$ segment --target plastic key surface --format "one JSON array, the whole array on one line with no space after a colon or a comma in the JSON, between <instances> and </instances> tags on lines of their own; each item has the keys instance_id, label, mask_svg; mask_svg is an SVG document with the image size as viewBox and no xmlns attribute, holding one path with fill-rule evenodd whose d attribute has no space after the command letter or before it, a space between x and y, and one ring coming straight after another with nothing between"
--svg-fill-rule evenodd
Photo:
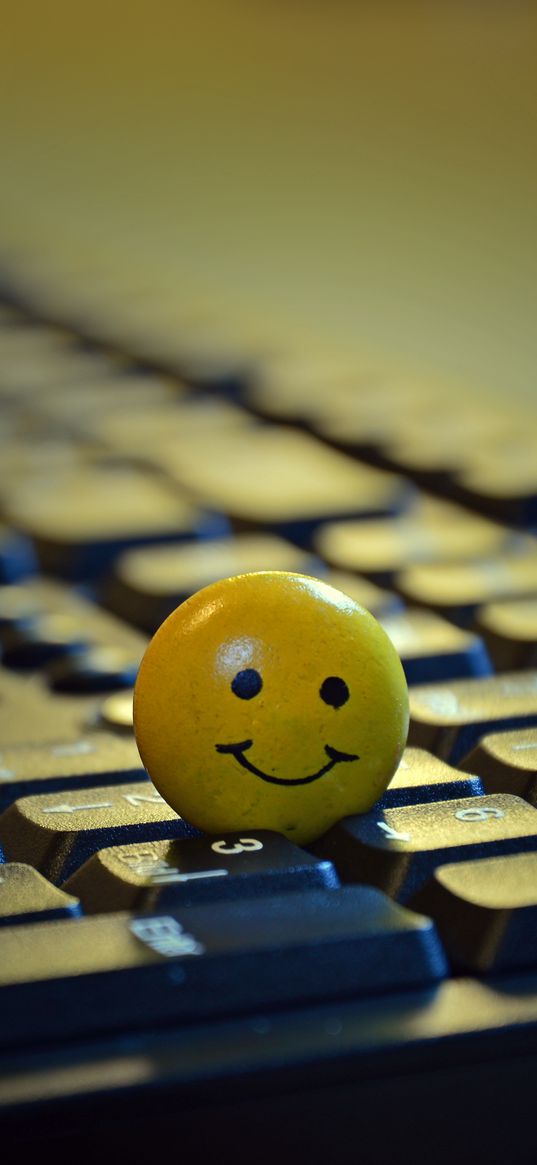
<instances>
[{"instance_id":1,"label":"plastic key surface","mask_svg":"<svg viewBox=\"0 0 537 1165\"><path fill-rule=\"evenodd\" d=\"M534 541L523 552L506 553L471 563L433 563L414 566L402 571L397 577L397 588L407 600L430 608L453 619L462 625L468 625L472 620L478 608L496 600L505 599L532 598L537 592L537 548Z\"/></svg>"},{"instance_id":2,"label":"plastic key surface","mask_svg":"<svg viewBox=\"0 0 537 1165\"><path fill-rule=\"evenodd\" d=\"M406 505L411 490L398 477L357 463L325 446L309 435L275 427L252 427L246 441L242 432L229 432L224 444L217 433L173 455L164 466L172 478L189 490L201 505L214 509L219 507L227 512L237 530L255 528L276 531L303 546L308 546L313 532L320 522L342 516L361 516L392 513Z\"/></svg>"},{"instance_id":3,"label":"plastic key surface","mask_svg":"<svg viewBox=\"0 0 537 1165\"><path fill-rule=\"evenodd\" d=\"M523 798L537 807L537 727L511 731L487 734L483 737L469 755L461 761L461 767L470 772L480 774L486 793L511 793Z\"/></svg>"},{"instance_id":4,"label":"plastic key surface","mask_svg":"<svg viewBox=\"0 0 537 1165\"><path fill-rule=\"evenodd\" d=\"M455 765L464 757L484 734L496 730L507 730L537 725L537 670L464 680L453 680L445 684L431 684L413 687L410 691L410 713L409 744L427 749Z\"/></svg>"},{"instance_id":5,"label":"plastic key surface","mask_svg":"<svg viewBox=\"0 0 537 1165\"><path fill-rule=\"evenodd\" d=\"M497 670L509 670L534 666L537 662L537 597L508 601L510 600L489 604L479 611L477 621L478 627L486 642L492 659Z\"/></svg>"},{"instance_id":6,"label":"plastic key surface","mask_svg":"<svg viewBox=\"0 0 537 1165\"><path fill-rule=\"evenodd\" d=\"M79 901L76 897L54 886L31 866L20 863L7 863L0 866L0 927L17 923L28 923L78 915L81 913Z\"/></svg>"},{"instance_id":7,"label":"plastic key surface","mask_svg":"<svg viewBox=\"0 0 537 1165\"><path fill-rule=\"evenodd\" d=\"M491 664L484 643L477 635L455 626L433 612L411 608L382 617L380 621L393 643L402 661L408 684L416 684L459 677L488 675L492 671Z\"/></svg>"},{"instance_id":8,"label":"plastic key surface","mask_svg":"<svg viewBox=\"0 0 537 1165\"><path fill-rule=\"evenodd\" d=\"M537 965L537 853L524 853L442 866L436 870L430 882L412 900L412 909L418 909L435 919L443 942L456 970L472 970L478 973L494 973Z\"/></svg>"},{"instance_id":9,"label":"plastic key surface","mask_svg":"<svg viewBox=\"0 0 537 1165\"><path fill-rule=\"evenodd\" d=\"M121 551L132 545L200 536L206 533L224 533L225 522L214 521L175 487L150 472L143 472L127 464L109 465L103 463L76 466L70 470L59 471L43 484L42 477L19 483L6 499L6 511L12 525L33 540L42 569L76 581L101 576Z\"/></svg>"},{"instance_id":10,"label":"plastic key surface","mask_svg":"<svg viewBox=\"0 0 537 1165\"><path fill-rule=\"evenodd\" d=\"M16 745L0 750L0 808L5 808L18 798L61 790L72 791L105 784L121 784L148 780L133 738L95 731L73 740L59 740L38 745Z\"/></svg>"},{"instance_id":11,"label":"plastic key surface","mask_svg":"<svg viewBox=\"0 0 537 1165\"><path fill-rule=\"evenodd\" d=\"M519 798L507 795L493 795L377 810L342 820L312 847L314 852L333 861L338 872L345 881L362 882L377 886L398 901L408 902L436 867L445 863L518 852L537 851L537 811Z\"/></svg>"},{"instance_id":12,"label":"plastic key surface","mask_svg":"<svg viewBox=\"0 0 537 1165\"><path fill-rule=\"evenodd\" d=\"M332 864L315 858L280 835L267 831L260 831L254 835L226 834L224 838L208 837L115 846L98 852L65 883L64 888L81 898L86 914L125 910L161 911L181 904L240 896L251 897L284 891L339 886L339 880Z\"/></svg>"},{"instance_id":13,"label":"plastic key surface","mask_svg":"<svg viewBox=\"0 0 537 1165\"><path fill-rule=\"evenodd\" d=\"M166 914L113 914L4 930L0 979L4 997L6 1021L0 1029L0 1047L58 1039L60 1023L63 1037L129 1028L133 1031L155 1025L291 1003L337 999L399 987L431 985L443 977L447 964L432 921L399 907L370 887L347 887L337 890L313 890L257 899L253 910L251 899L220 902L216 912L213 905L187 906Z\"/></svg>"},{"instance_id":14,"label":"plastic key surface","mask_svg":"<svg viewBox=\"0 0 537 1165\"><path fill-rule=\"evenodd\" d=\"M386 791L378 803L379 807L388 808L465 797L482 795L485 791L481 777L454 768L425 750L410 747L405 749L399 765ZM519 790L508 790L515 793Z\"/></svg>"},{"instance_id":15,"label":"plastic key surface","mask_svg":"<svg viewBox=\"0 0 537 1165\"><path fill-rule=\"evenodd\" d=\"M5 860L30 862L55 883L61 882L96 851L114 843L188 836L194 832L164 801L151 783L141 783L95 787L71 791L25 797L18 800L0 816L0 844Z\"/></svg>"}]
</instances>

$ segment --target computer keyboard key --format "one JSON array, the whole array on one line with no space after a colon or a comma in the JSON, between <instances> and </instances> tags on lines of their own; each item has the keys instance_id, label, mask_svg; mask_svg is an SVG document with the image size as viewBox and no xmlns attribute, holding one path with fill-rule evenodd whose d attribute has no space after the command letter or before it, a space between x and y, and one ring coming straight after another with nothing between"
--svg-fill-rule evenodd
<instances>
[{"instance_id":1,"label":"computer keyboard key","mask_svg":"<svg viewBox=\"0 0 537 1165\"><path fill-rule=\"evenodd\" d=\"M303 546L309 546L314 530L323 521L346 517L363 517L397 512L408 504L413 491L401 478L357 463L325 446L308 434L290 429L259 425L251 427L247 434L238 430L227 433L224 443L218 433L203 436L188 446L160 458L163 468L195 497L200 505L211 510L222 509L227 513L236 531L256 529L276 532Z\"/></svg>"},{"instance_id":2,"label":"computer keyboard key","mask_svg":"<svg viewBox=\"0 0 537 1165\"><path fill-rule=\"evenodd\" d=\"M378 807L387 808L483 795L485 791L481 778L470 771L459 771L423 749L407 747L398 767L386 791L378 802ZM514 792L519 790L508 790Z\"/></svg>"},{"instance_id":3,"label":"computer keyboard key","mask_svg":"<svg viewBox=\"0 0 537 1165\"><path fill-rule=\"evenodd\" d=\"M445 948L456 970L490 974L537 965L537 853L523 853L445 865L438 868L429 882L411 901L411 907L434 918Z\"/></svg>"},{"instance_id":4,"label":"computer keyboard key","mask_svg":"<svg viewBox=\"0 0 537 1165\"><path fill-rule=\"evenodd\" d=\"M523 672L515 672L480 678L453 680L448 683L417 686L410 689L410 724L408 741L410 745L424 748L455 765L470 751L482 736L491 732L537 726L537 670Z\"/></svg>"},{"instance_id":5,"label":"computer keyboard key","mask_svg":"<svg viewBox=\"0 0 537 1165\"><path fill-rule=\"evenodd\" d=\"M478 635L454 625L432 611L409 608L387 615L380 620L400 656L408 684L420 684L435 680L445 680L468 676L481 676L491 674L492 667L484 642Z\"/></svg>"},{"instance_id":6,"label":"computer keyboard key","mask_svg":"<svg viewBox=\"0 0 537 1165\"><path fill-rule=\"evenodd\" d=\"M397 575L396 588L408 602L430 608L464 626L472 624L478 609L495 600L526 598L534 598L537 593L537 547L533 544L518 553L506 553L470 563L431 563L414 566L402 571Z\"/></svg>"},{"instance_id":7,"label":"computer keyboard key","mask_svg":"<svg viewBox=\"0 0 537 1165\"><path fill-rule=\"evenodd\" d=\"M339 890L312 890L256 899L230 900L219 903L177 908L165 914L134 915L121 913L7 929L3 932L0 982L3 992L5 1022L0 1026L0 1046L35 1044L83 1035L162 1026L207 1016L220 1016L312 1001L341 999L399 988L435 985L446 973L446 961L431 920L402 909L371 887L346 887Z\"/></svg>"},{"instance_id":8,"label":"computer keyboard key","mask_svg":"<svg viewBox=\"0 0 537 1165\"><path fill-rule=\"evenodd\" d=\"M147 638L119 617L105 610L88 596L92 592L74 588L67 583L37 576L10 586L0 587L0 641L4 646L4 663L6 646L12 645L13 652L27 653L31 664L32 654L40 664L39 655L42 650L46 662L47 649L57 643L58 648L67 650L79 644L85 647L95 645L128 649L139 660L145 649Z\"/></svg>"},{"instance_id":9,"label":"computer keyboard key","mask_svg":"<svg viewBox=\"0 0 537 1165\"><path fill-rule=\"evenodd\" d=\"M364 815L349 817L340 822L312 847L314 853L332 860L343 880L375 885L393 898L406 903L422 886L436 867L445 863L518 852L537 851L537 811L520 798L506 795L496 795L460 799L388 809L378 808Z\"/></svg>"},{"instance_id":10,"label":"computer keyboard key","mask_svg":"<svg viewBox=\"0 0 537 1165\"><path fill-rule=\"evenodd\" d=\"M92 788L97 785L122 784L138 781L147 782L147 776L133 738L102 731L93 731L74 740L58 740L48 743L8 746L0 750L0 811L21 797L64 790L71 791Z\"/></svg>"},{"instance_id":11,"label":"computer keyboard key","mask_svg":"<svg viewBox=\"0 0 537 1165\"><path fill-rule=\"evenodd\" d=\"M93 579L105 573L119 553L130 546L168 540L175 541L187 538L224 533L228 527L223 519L208 514L190 501L184 493L155 474L124 464L102 463L59 471L48 480L31 477L6 496L5 505L11 525L32 540L42 570L78 581Z\"/></svg>"},{"instance_id":12,"label":"computer keyboard key","mask_svg":"<svg viewBox=\"0 0 537 1165\"><path fill-rule=\"evenodd\" d=\"M97 850L115 844L190 836L196 832L179 817L160 796L152 784L148 782L120 785L109 785L24 797L13 803L0 817L0 849L6 861L20 861L35 865L52 882L61 883Z\"/></svg>"},{"instance_id":13,"label":"computer keyboard key","mask_svg":"<svg viewBox=\"0 0 537 1165\"><path fill-rule=\"evenodd\" d=\"M37 614L9 627L0 628L1 659L5 666L24 669L37 669L45 666L55 659L82 652L88 646L87 631L76 618L69 614Z\"/></svg>"},{"instance_id":14,"label":"computer keyboard key","mask_svg":"<svg viewBox=\"0 0 537 1165\"><path fill-rule=\"evenodd\" d=\"M100 913L123 910L159 912L184 904L238 897L254 897L286 891L340 886L333 864L315 858L277 833L260 831L252 834L234 833L219 837L193 838L181 841L150 842L112 847L98 852L64 883L64 889L81 899L86 913Z\"/></svg>"},{"instance_id":15,"label":"computer keyboard key","mask_svg":"<svg viewBox=\"0 0 537 1165\"><path fill-rule=\"evenodd\" d=\"M125 552L117 561L114 572L101 592L101 598L109 608L148 632L154 632L162 621L183 601L198 590L223 577L264 570L281 570L316 575L323 565L311 554L274 535L253 533L238 535L224 539L208 539L176 545L158 545Z\"/></svg>"},{"instance_id":16,"label":"computer keyboard key","mask_svg":"<svg viewBox=\"0 0 537 1165\"><path fill-rule=\"evenodd\" d=\"M37 568L36 559L31 541L27 538L0 524L0 584L9 584L34 573Z\"/></svg>"},{"instance_id":17,"label":"computer keyboard key","mask_svg":"<svg viewBox=\"0 0 537 1165\"><path fill-rule=\"evenodd\" d=\"M455 478L455 484L462 498L473 507L494 515L504 521L520 526L534 527L537 519L537 446L533 424L528 423L524 430L520 429L514 438L504 434L500 445L492 449L477 450L476 454Z\"/></svg>"},{"instance_id":18,"label":"computer keyboard key","mask_svg":"<svg viewBox=\"0 0 537 1165\"><path fill-rule=\"evenodd\" d=\"M78 898L53 885L31 866L20 863L8 863L0 865L0 927L11 926L15 924L56 919L80 915L81 910Z\"/></svg>"},{"instance_id":19,"label":"computer keyboard key","mask_svg":"<svg viewBox=\"0 0 537 1165\"><path fill-rule=\"evenodd\" d=\"M507 529L459 507L423 495L418 497L407 512L390 518L370 519L367 523L352 521L328 523L321 528L315 540L315 546L319 554L334 566L362 574L381 585L390 586L399 572L415 564L471 561L501 551L514 541L515 535Z\"/></svg>"},{"instance_id":20,"label":"computer keyboard key","mask_svg":"<svg viewBox=\"0 0 537 1165\"><path fill-rule=\"evenodd\" d=\"M96 645L87 649L65 654L47 665L47 677L50 685L56 692L95 693L112 691L116 689L131 688L135 682L140 660L131 652L121 647Z\"/></svg>"},{"instance_id":21,"label":"computer keyboard key","mask_svg":"<svg viewBox=\"0 0 537 1165\"><path fill-rule=\"evenodd\" d=\"M510 793L521 797L537 807L537 728L522 729L488 734L482 737L475 748L460 762L460 767L469 772L479 774L487 793Z\"/></svg>"},{"instance_id":22,"label":"computer keyboard key","mask_svg":"<svg viewBox=\"0 0 537 1165\"><path fill-rule=\"evenodd\" d=\"M534 666L537 662L537 597L527 599L509 600L489 604L479 610L476 621L477 628L485 640L495 668L497 671L520 669Z\"/></svg>"}]
</instances>

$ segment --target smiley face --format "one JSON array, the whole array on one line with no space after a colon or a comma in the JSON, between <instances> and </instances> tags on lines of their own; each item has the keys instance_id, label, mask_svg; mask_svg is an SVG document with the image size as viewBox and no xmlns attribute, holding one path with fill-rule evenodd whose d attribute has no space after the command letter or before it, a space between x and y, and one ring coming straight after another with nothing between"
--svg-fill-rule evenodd
<instances>
[{"instance_id":1,"label":"smiley face","mask_svg":"<svg viewBox=\"0 0 537 1165\"><path fill-rule=\"evenodd\" d=\"M367 811L384 791L399 762L408 731L408 696L404 673L394 647L376 620L353 600L316 579L282 572L263 572L222 580L193 595L162 624L145 652L135 688L134 719L136 738L143 762L160 793L185 820L210 833L262 829L275 829L301 845L312 841L343 816Z\"/></svg>"}]
</instances>

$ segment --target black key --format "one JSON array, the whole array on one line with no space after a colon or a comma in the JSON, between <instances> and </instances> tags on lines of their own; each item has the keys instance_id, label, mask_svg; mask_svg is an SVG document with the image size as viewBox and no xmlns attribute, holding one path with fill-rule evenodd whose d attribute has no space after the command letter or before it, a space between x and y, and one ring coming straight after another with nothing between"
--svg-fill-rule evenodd
<instances>
[{"instance_id":1,"label":"black key","mask_svg":"<svg viewBox=\"0 0 537 1165\"><path fill-rule=\"evenodd\" d=\"M480 775L486 792L491 793L510 793L521 797L537 807L537 727L489 734L482 737L470 754L461 761L461 768Z\"/></svg>"},{"instance_id":2,"label":"black key","mask_svg":"<svg viewBox=\"0 0 537 1165\"><path fill-rule=\"evenodd\" d=\"M78 899L70 894L52 885L43 876L30 866L18 863L0 864L0 927L10 926L15 924L49 920L80 915L81 911Z\"/></svg>"},{"instance_id":3,"label":"black key","mask_svg":"<svg viewBox=\"0 0 537 1165\"><path fill-rule=\"evenodd\" d=\"M410 747L405 749L400 763L386 791L378 802L378 807L388 808L482 795L485 791L481 778L468 772L462 772L452 767L425 750ZM515 793L519 790L508 790Z\"/></svg>"},{"instance_id":4,"label":"black key","mask_svg":"<svg viewBox=\"0 0 537 1165\"><path fill-rule=\"evenodd\" d=\"M367 814L345 818L310 848L316 853L332 860L343 880L374 884L400 902L407 902L427 880L438 865L476 858L537 850L537 811L518 797L499 795L468 798L382 810L378 808Z\"/></svg>"},{"instance_id":5,"label":"black key","mask_svg":"<svg viewBox=\"0 0 537 1165\"><path fill-rule=\"evenodd\" d=\"M12 526L32 539L42 569L75 580L94 579L103 575L120 552L130 546L226 533L229 526L225 520L208 514L193 503L178 487L172 488L157 475L122 464L103 463L87 464L57 473L47 481L42 477L22 483L6 499L6 509Z\"/></svg>"},{"instance_id":6,"label":"black key","mask_svg":"<svg viewBox=\"0 0 537 1165\"><path fill-rule=\"evenodd\" d=\"M457 506L419 494L414 504L407 513L396 517L369 520L367 524L351 521L324 525L315 542L316 548L323 558L339 568L358 572L383 586L391 586L399 572L415 564L471 561L509 547L515 537L512 532Z\"/></svg>"},{"instance_id":7,"label":"black key","mask_svg":"<svg viewBox=\"0 0 537 1165\"><path fill-rule=\"evenodd\" d=\"M30 862L54 882L61 883L96 851L112 844L189 836L196 833L164 801L151 783L97 787L21 798L0 816L0 844L5 860Z\"/></svg>"},{"instance_id":8,"label":"black key","mask_svg":"<svg viewBox=\"0 0 537 1165\"><path fill-rule=\"evenodd\" d=\"M435 920L444 944L456 970L494 973L537 965L537 853L522 853L513 855L447 865L439 867L431 880L411 901L412 908L422 911Z\"/></svg>"},{"instance_id":9,"label":"black key","mask_svg":"<svg viewBox=\"0 0 537 1165\"><path fill-rule=\"evenodd\" d=\"M496 670L513 670L536 666L537 661L537 597L509 601L505 600L490 604L480 609L477 620L478 628L485 640Z\"/></svg>"},{"instance_id":10,"label":"black key","mask_svg":"<svg viewBox=\"0 0 537 1165\"><path fill-rule=\"evenodd\" d=\"M453 764L457 764L470 750L484 734L496 730L507 730L537 725L537 670L464 680L453 680L445 684L431 684L413 687L410 692L410 714L409 744L427 749Z\"/></svg>"},{"instance_id":11,"label":"black key","mask_svg":"<svg viewBox=\"0 0 537 1165\"><path fill-rule=\"evenodd\" d=\"M136 916L125 914L102 915L70 922L55 922L3 931L0 983L3 987L5 1019L0 1028L0 1044L7 1046L126 1028L138 1028L196 1018L321 999L332 1000L395 988L436 983L445 973L445 958L431 921L397 906L370 887L348 887L337 890L317 890L249 900L235 900L201 906L186 906L169 914Z\"/></svg>"},{"instance_id":12,"label":"black key","mask_svg":"<svg viewBox=\"0 0 537 1165\"><path fill-rule=\"evenodd\" d=\"M49 742L38 745L18 745L4 748L0 753L0 806L2 810L19 798L35 794L86 789L98 786L147 781L147 774L133 739L104 732L93 732L74 740Z\"/></svg>"},{"instance_id":13,"label":"black key","mask_svg":"<svg viewBox=\"0 0 537 1165\"><path fill-rule=\"evenodd\" d=\"M10 584L35 572L37 564L31 541L23 536L1 525L0 530L0 584Z\"/></svg>"},{"instance_id":14,"label":"black key","mask_svg":"<svg viewBox=\"0 0 537 1165\"><path fill-rule=\"evenodd\" d=\"M413 491L399 478L354 462L304 433L276 427L253 426L246 436L243 430L229 431L223 443L219 434L206 435L166 461L161 460L171 478L181 484L210 511L219 507L228 514L236 530L264 529L277 532L301 546L309 546L312 535L321 522L341 517L391 513L405 508Z\"/></svg>"},{"instance_id":15,"label":"black key","mask_svg":"<svg viewBox=\"0 0 537 1165\"><path fill-rule=\"evenodd\" d=\"M2 662L5 666L27 669L37 669L58 658L82 652L88 646L87 630L83 629L79 620L68 614L37 614L15 625L2 629L0 636L2 647Z\"/></svg>"},{"instance_id":16,"label":"black key","mask_svg":"<svg viewBox=\"0 0 537 1165\"><path fill-rule=\"evenodd\" d=\"M40 577L36 577L12 586L0 587L0 641L3 646L3 661L18 663L18 656L29 667L42 665L55 656L95 645L106 647L123 648L139 661L146 645L147 638L116 616L104 610L83 593L63 583Z\"/></svg>"},{"instance_id":17,"label":"black key","mask_svg":"<svg viewBox=\"0 0 537 1165\"><path fill-rule=\"evenodd\" d=\"M87 914L123 910L159 912L186 903L242 896L256 897L267 893L277 894L283 891L340 886L333 864L315 858L276 833L260 831L253 836L234 833L221 838L199 838L180 841L162 841L111 847L96 854L65 883L64 888L81 899Z\"/></svg>"},{"instance_id":18,"label":"black key","mask_svg":"<svg viewBox=\"0 0 537 1165\"><path fill-rule=\"evenodd\" d=\"M455 626L431 611L410 608L382 618L381 622L399 654L409 685L460 678L467 676L483 676L491 673L492 668L484 643L477 635Z\"/></svg>"},{"instance_id":19,"label":"black key","mask_svg":"<svg viewBox=\"0 0 537 1165\"><path fill-rule=\"evenodd\" d=\"M83 651L75 651L63 655L47 667L47 675L51 687L59 692L94 693L111 691L124 688L132 688L135 682L139 664L138 658L121 647L103 646L95 646Z\"/></svg>"},{"instance_id":20,"label":"black key","mask_svg":"<svg viewBox=\"0 0 537 1165\"><path fill-rule=\"evenodd\" d=\"M397 577L397 588L408 602L429 608L452 619L463 627L471 625L479 608L496 600L534 597L537 590L537 548L533 539L521 547L518 552L507 552L469 563L432 563L411 567L401 572Z\"/></svg>"}]
</instances>

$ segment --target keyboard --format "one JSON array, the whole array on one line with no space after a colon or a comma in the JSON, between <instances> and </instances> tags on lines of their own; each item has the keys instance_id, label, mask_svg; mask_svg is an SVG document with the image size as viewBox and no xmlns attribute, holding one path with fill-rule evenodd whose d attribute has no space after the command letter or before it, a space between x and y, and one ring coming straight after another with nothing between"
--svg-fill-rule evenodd
<instances>
[{"instance_id":1,"label":"keyboard","mask_svg":"<svg viewBox=\"0 0 537 1165\"><path fill-rule=\"evenodd\" d=\"M224 315L223 322L187 297L173 301L102 275L30 270L7 260L2 270L0 318L0 951L0 1097L3 1146L30 1155L44 1148L144 1161L156 1150L199 1161L383 1162L531 1161L537 1050L537 475L535 429L509 399L482 407L473 393L416 378ZM191 594L216 579L257 570L294 571L321 578L365 605L383 625L401 657L409 688L411 718L407 748L386 793L369 813L344 819L306 848L265 830L206 836L178 817L154 788L137 752L132 725L132 690L145 646L164 618Z\"/></svg>"}]
</instances>

